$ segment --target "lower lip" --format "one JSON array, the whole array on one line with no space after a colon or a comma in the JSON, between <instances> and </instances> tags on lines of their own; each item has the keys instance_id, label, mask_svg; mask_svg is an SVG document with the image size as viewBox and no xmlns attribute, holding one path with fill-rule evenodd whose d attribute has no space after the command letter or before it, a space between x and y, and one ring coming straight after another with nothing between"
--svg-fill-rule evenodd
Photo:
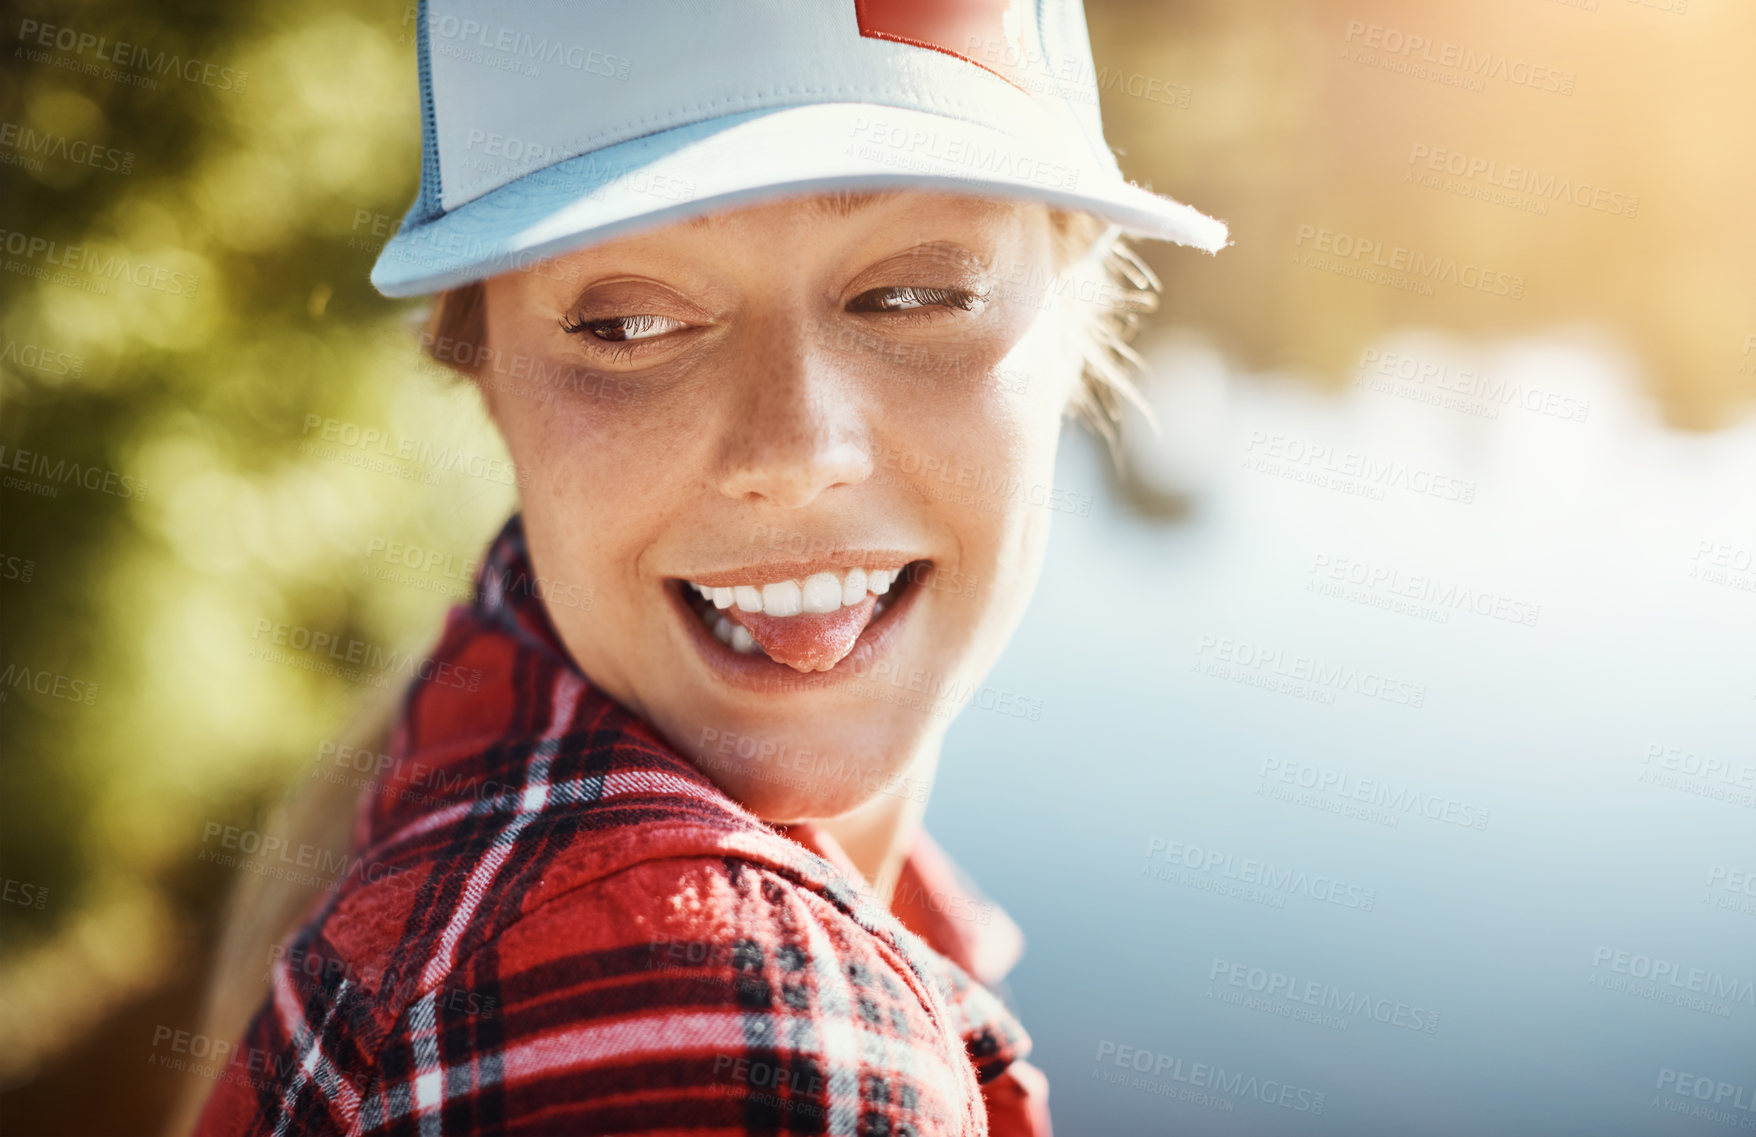
<instances>
[{"instance_id":1,"label":"lower lip","mask_svg":"<svg viewBox=\"0 0 1756 1137\"><path fill-rule=\"evenodd\" d=\"M781 693L821 690L868 676L873 663L893 644L924 586L905 571L901 594L863 629L850 653L828 671L801 672L771 659L759 651L740 653L718 640L685 598L686 583L672 580L664 585L672 606L702 659L721 680L734 687L754 692Z\"/></svg>"}]
</instances>

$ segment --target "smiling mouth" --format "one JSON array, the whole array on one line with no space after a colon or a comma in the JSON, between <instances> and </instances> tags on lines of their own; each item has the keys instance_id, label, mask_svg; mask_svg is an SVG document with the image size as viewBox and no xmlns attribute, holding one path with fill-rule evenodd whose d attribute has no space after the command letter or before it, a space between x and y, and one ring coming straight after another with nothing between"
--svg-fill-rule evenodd
<instances>
[{"instance_id":1,"label":"smiling mouth","mask_svg":"<svg viewBox=\"0 0 1756 1137\"><path fill-rule=\"evenodd\" d=\"M831 671L885 624L884 615L901 607L915 588L914 581L931 563L917 560L892 569L858 567L820 571L797 577L745 583L726 577L670 582L703 634L696 637L704 651L730 657L715 662L766 669L786 669L803 674Z\"/></svg>"}]
</instances>

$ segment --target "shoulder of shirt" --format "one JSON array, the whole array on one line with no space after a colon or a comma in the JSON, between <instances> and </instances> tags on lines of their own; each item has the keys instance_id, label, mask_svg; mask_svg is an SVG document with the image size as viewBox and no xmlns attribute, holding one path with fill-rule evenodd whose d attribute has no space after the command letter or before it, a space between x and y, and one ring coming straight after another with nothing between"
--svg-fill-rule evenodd
<instances>
[{"instance_id":1,"label":"shoulder of shirt","mask_svg":"<svg viewBox=\"0 0 1756 1137\"><path fill-rule=\"evenodd\" d=\"M672 781L690 771L642 766L588 798L571 800L562 776L518 812L460 815L365 850L359 860L386 871L358 874L296 938L282 968L275 1005L287 1037L299 1036L297 1007L325 1007L325 1034L341 1031L337 1052L354 1056L336 1070L370 1118L391 1119L420 1087L395 1081L394 1071L419 1071L435 1036L443 1037L443 1085L460 1063L499 1070L570 1109L596 1109L632 1071L669 1087L655 1099L683 1112L694 1087L707 1087L715 1109L774 1105L765 1083L784 1065L790 1080L837 1077L860 1102L925 1134L964 1133L981 1088L1029 1044L1010 1034L993 998L814 853L763 825L698 780Z\"/></svg>"},{"instance_id":2,"label":"shoulder of shirt","mask_svg":"<svg viewBox=\"0 0 1756 1137\"><path fill-rule=\"evenodd\" d=\"M691 903L700 910L702 935L716 927L733 936L740 920L760 922L762 913L802 905L843 939L869 944L911 977L925 975L933 988L955 999L967 983L953 965L928 949L817 856L751 818L706 784L676 779L661 770L641 769L627 774L638 785L600 786L589 801L567 801L564 780L548 790L562 799L529 813L466 813L398 835L358 853L348 881L296 939L284 961L298 981L346 975L381 1030L412 1002L439 985L470 955L522 928L545 926L591 902L604 909L597 927L631 935L682 935L676 923ZM644 880L646 891L628 891L630 879ZM737 890L758 887L761 903ZM932 993L916 992L931 1006Z\"/></svg>"},{"instance_id":3,"label":"shoulder of shirt","mask_svg":"<svg viewBox=\"0 0 1756 1137\"><path fill-rule=\"evenodd\" d=\"M376 1050L378 1071L415 1069L424 1037L493 1039L492 1047L468 1061L501 1070L506 1094L563 1102L578 1131L605 1131L627 1085L640 1084L643 1118L684 1128L717 1119L737 1132L753 1101L795 1111L800 1132L827 1120L835 1086L865 1114L881 1113L891 1132L971 1133L980 1092L955 1012L932 977L918 972L899 948L778 862L728 852L647 858L555 888L460 958L406 1007ZM398 1087L373 1087L383 1103L398 1100Z\"/></svg>"},{"instance_id":4,"label":"shoulder of shirt","mask_svg":"<svg viewBox=\"0 0 1756 1137\"><path fill-rule=\"evenodd\" d=\"M450 963L556 898L644 862L744 856L760 862L786 858L786 842L700 781L655 768L591 775L589 791L565 776L543 787L546 800L509 809L457 808L434 812L354 854L341 887L301 932L301 938L317 938L359 977L356 987L386 1009L397 1011ZM420 981L409 976L418 959L424 962Z\"/></svg>"}]
</instances>

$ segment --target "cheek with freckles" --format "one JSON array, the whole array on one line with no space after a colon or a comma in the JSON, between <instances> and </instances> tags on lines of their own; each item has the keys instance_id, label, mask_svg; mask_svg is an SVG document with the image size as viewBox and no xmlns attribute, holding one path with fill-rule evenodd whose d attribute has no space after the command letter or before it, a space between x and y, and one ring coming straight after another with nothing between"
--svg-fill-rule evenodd
<instances>
[{"instance_id":1,"label":"cheek with freckles","mask_svg":"<svg viewBox=\"0 0 1756 1137\"><path fill-rule=\"evenodd\" d=\"M520 472L520 502L530 554L539 574L565 578L591 605L547 605L551 620L582 670L638 714L650 715L637 676L653 667L664 610L640 573L641 555L663 537L700 475L701 458L687 443L700 437L687 390L658 391L626 377L592 373L558 363L547 369L548 384L531 392L486 384L483 391L491 414ZM529 334L518 319L490 320L489 339L540 359L544 338ZM513 304L501 304L500 311L519 312Z\"/></svg>"},{"instance_id":2,"label":"cheek with freckles","mask_svg":"<svg viewBox=\"0 0 1756 1137\"><path fill-rule=\"evenodd\" d=\"M963 680L987 673L1022 616L1045 552L1052 513L1055 458L1068 404L1079 380L1078 367L1066 341L1063 323L1052 312L1039 315L1004 356L986 361L985 369L959 386L957 398L942 400L933 413L907 417L909 433L880 454L874 479L887 481L929 505L958 546L955 562L945 565L933 587L938 600L934 614L947 648L945 667Z\"/></svg>"}]
</instances>

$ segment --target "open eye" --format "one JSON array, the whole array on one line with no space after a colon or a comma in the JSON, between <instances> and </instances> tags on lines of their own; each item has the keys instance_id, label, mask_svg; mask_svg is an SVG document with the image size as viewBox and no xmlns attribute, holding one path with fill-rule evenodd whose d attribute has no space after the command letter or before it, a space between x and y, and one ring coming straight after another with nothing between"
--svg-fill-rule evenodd
<instances>
[{"instance_id":1,"label":"open eye","mask_svg":"<svg viewBox=\"0 0 1756 1137\"><path fill-rule=\"evenodd\" d=\"M892 286L868 290L850 301L848 307L850 311L871 313L902 312L934 307L971 312L978 311L986 304L986 295L965 289L909 286Z\"/></svg>"},{"instance_id":2,"label":"open eye","mask_svg":"<svg viewBox=\"0 0 1756 1137\"><path fill-rule=\"evenodd\" d=\"M615 343L650 339L673 333L686 327L684 322L670 317L643 314L589 320L565 319L562 323L563 330L571 334L590 336L602 341Z\"/></svg>"}]
</instances>

